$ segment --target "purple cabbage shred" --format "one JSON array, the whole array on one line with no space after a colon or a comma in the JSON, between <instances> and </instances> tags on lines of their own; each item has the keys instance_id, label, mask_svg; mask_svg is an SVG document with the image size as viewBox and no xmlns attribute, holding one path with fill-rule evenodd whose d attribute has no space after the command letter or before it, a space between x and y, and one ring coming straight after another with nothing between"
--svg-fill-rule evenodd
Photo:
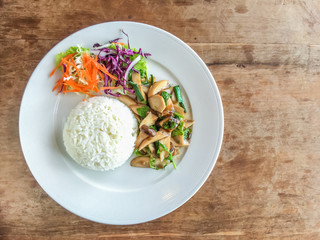
<instances>
[{"instance_id":1,"label":"purple cabbage shred","mask_svg":"<svg viewBox=\"0 0 320 240\"><path fill-rule=\"evenodd\" d=\"M138 54L146 58L152 54L148 53L143 53L141 47L138 51L134 51L130 49L129 40L129 36L122 29L121 31L127 38L128 43L128 47L126 50L123 46L115 44L116 49L112 49L105 47L106 48L93 49L95 48L103 46L99 43L95 43L91 52L98 57L98 62L105 66L108 72L117 77L118 79L114 85L123 87L123 91L124 95L127 92L134 93L134 89L127 87L127 79L125 79L125 75L127 71L129 66L132 62L129 58L134 54ZM105 82L104 87L112 86L113 80L106 75L105 76ZM122 95L118 93L112 93L111 89L107 89L103 91L109 95L118 97ZM116 43L122 38L116 38L116 39L109 41L109 43ZM140 72L132 67L131 71Z\"/></svg>"}]
</instances>

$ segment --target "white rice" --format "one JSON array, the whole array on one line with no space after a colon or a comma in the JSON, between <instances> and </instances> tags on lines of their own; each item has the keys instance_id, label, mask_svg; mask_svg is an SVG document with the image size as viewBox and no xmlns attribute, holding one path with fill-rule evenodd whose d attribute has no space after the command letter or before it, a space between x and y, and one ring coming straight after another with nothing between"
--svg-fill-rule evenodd
<instances>
[{"instance_id":1,"label":"white rice","mask_svg":"<svg viewBox=\"0 0 320 240\"><path fill-rule=\"evenodd\" d=\"M133 114L128 107L117 99L106 97L92 97L86 101L79 103L71 112L64 127L63 134L63 138L66 149L68 153L76 162L85 167L90 169L103 171L116 168L124 164L129 158L133 152L138 128L137 122Z\"/></svg>"}]
</instances>

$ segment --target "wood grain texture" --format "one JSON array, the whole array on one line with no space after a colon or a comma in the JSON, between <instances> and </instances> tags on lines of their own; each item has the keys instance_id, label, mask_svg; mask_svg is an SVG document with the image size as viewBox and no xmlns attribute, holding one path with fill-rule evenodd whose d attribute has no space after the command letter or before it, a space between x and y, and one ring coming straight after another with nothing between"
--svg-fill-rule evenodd
<instances>
[{"instance_id":1,"label":"wood grain texture","mask_svg":"<svg viewBox=\"0 0 320 240\"><path fill-rule=\"evenodd\" d=\"M320 122L320 3L310 0L253 0L233 1L217 0L109 1L90 0L86 1L62 1L44 0L34 1L0 0L0 164L0 239L320 239L320 233L320 140L319 136ZM147 23L171 32L189 44L201 57L208 66L218 85L224 106L225 120L224 142L216 167L199 192L180 208L166 216L144 224L125 226L104 225L88 221L72 214L53 201L41 188L32 176L25 162L20 146L18 124L20 103L24 89L33 70L45 54L57 43L75 31L94 24L117 20L126 20Z\"/></svg>"}]
</instances>

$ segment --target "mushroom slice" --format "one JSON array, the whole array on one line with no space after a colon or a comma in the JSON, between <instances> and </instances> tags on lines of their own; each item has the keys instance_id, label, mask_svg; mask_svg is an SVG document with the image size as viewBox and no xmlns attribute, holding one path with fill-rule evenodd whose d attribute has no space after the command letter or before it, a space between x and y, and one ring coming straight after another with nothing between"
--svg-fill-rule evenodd
<instances>
[{"instance_id":1,"label":"mushroom slice","mask_svg":"<svg viewBox=\"0 0 320 240\"><path fill-rule=\"evenodd\" d=\"M162 161L158 158L155 158L155 161L154 166L158 167L159 169L163 169L168 163L168 161L166 160Z\"/></svg>"},{"instance_id":2,"label":"mushroom slice","mask_svg":"<svg viewBox=\"0 0 320 240\"><path fill-rule=\"evenodd\" d=\"M170 148L170 138L171 140L170 134L169 136L160 140L161 143L166 146L169 151ZM163 161L166 156L167 158L169 154L168 152L163 150L160 154L160 160Z\"/></svg>"},{"instance_id":3,"label":"mushroom slice","mask_svg":"<svg viewBox=\"0 0 320 240\"><path fill-rule=\"evenodd\" d=\"M150 136L154 137L156 135L156 131L153 129L145 125L142 125L141 128L142 132L143 131Z\"/></svg>"},{"instance_id":4,"label":"mushroom slice","mask_svg":"<svg viewBox=\"0 0 320 240\"><path fill-rule=\"evenodd\" d=\"M171 117L174 115L174 111L169 111L165 110L161 113L160 117L164 118Z\"/></svg>"},{"instance_id":5,"label":"mushroom slice","mask_svg":"<svg viewBox=\"0 0 320 240\"><path fill-rule=\"evenodd\" d=\"M147 94L149 90L149 87L145 86L146 85L141 85L141 88L144 93Z\"/></svg>"},{"instance_id":6,"label":"mushroom slice","mask_svg":"<svg viewBox=\"0 0 320 240\"><path fill-rule=\"evenodd\" d=\"M173 106L174 104L174 108L175 112L176 112L184 116L185 116L185 114L184 109L178 104L180 103L174 103Z\"/></svg>"},{"instance_id":7,"label":"mushroom slice","mask_svg":"<svg viewBox=\"0 0 320 240\"><path fill-rule=\"evenodd\" d=\"M126 95L121 95L121 96L117 98L117 99L123 103L128 106L135 105L137 104L135 100L130 97Z\"/></svg>"},{"instance_id":8,"label":"mushroom slice","mask_svg":"<svg viewBox=\"0 0 320 240\"><path fill-rule=\"evenodd\" d=\"M148 97L150 97L156 94L168 86L168 80L163 80L161 81L155 82L149 89L148 93Z\"/></svg>"},{"instance_id":9,"label":"mushroom slice","mask_svg":"<svg viewBox=\"0 0 320 240\"><path fill-rule=\"evenodd\" d=\"M176 156L180 154L180 147L175 147L174 143L172 142L174 141L171 137L171 143L173 147L172 149L171 147L172 151L171 154L172 152L172 156Z\"/></svg>"},{"instance_id":10,"label":"mushroom slice","mask_svg":"<svg viewBox=\"0 0 320 240\"><path fill-rule=\"evenodd\" d=\"M134 167L147 168L151 167L150 166L150 159L149 157L139 156L141 157L137 157L131 160L130 165Z\"/></svg>"},{"instance_id":11,"label":"mushroom slice","mask_svg":"<svg viewBox=\"0 0 320 240\"><path fill-rule=\"evenodd\" d=\"M165 131L163 130L159 130L154 137L149 137L142 141L142 142L139 147L139 150L141 150L150 144L154 142L162 139L170 135Z\"/></svg>"},{"instance_id":12,"label":"mushroom slice","mask_svg":"<svg viewBox=\"0 0 320 240\"><path fill-rule=\"evenodd\" d=\"M140 73L134 72L133 70L132 75L132 82L137 83L135 84L141 85L141 80Z\"/></svg>"},{"instance_id":13,"label":"mushroom slice","mask_svg":"<svg viewBox=\"0 0 320 240\"><path fill-rule=\"evenodd\" d=\"M173 111L174 110L174 106L172 101L170 97L167 101L167 106L165 110L168 111Z\"/></svg>"},{"instance_id":14,"label":"mushroom slice","mask_svg":"<svg viewBox=\"0 0 320 240\"><path fill-rule=\"evenodd\" d=\"M149 148L151 153L155 153L155 148L154 143L152 143L148 145Z\"/></svg>"},{"instance_id":15,"label":"mushroom slice","mask_svg":"<svg viewBox=\"0 0 320 240\"><path fill-rule=\"evenodd\" d=\"M150 136L143 131L140 131L140 132L135 142L135 149L137 149L143 141L149 137Z\"/></svg>"},{"instance_id":16,"label":"mushroom slice","mask_svg":"<svg viewBox=\"0 0 320 240\"><path fill-rule=\"evenodd\" d=\"M129 106L132 111L136 114L139 115L138 111L136 110L139 108L145 107L147 105L141 104L134 104L136 105L131 105Z\"/></svg>"},{"instance_id":17,"label":"mushroom slice","mask_svg":"<svg viewBox=\"0 0 320 240\"><path fill-rule=\"evenodd\" d=\"M136 101L134 102L137 102L136 99L137 95L136 97L135 91L134 93L128 92L127 92L125 96L127 96L134 100ZM136 103L136 104L137 104L138 103Z\"/></svg>"},{"instance_id":18,"label":"mushroom slice","mask_svg":"<svg viewBox=\"0 0 320 240\"><path fill-rule=\"evenodd\" d=\"M156 111L161 113L162 112L164 111L166 107L165 102L162 96L158 95L154 95L150 97L149 98L149 104L152 109Z\"/></svg>"},{"instance_id":19,"label":"mushroom slice","mask_svg":"<svg viewBox=\"0 0 320 240\"><path fill-rule=\"evenodd\" d=\"M175 153L175 147L170 138L170 149L169 150L172 154L173 157Z\"/></svg>"},{"instance_id":20,"label":"mushroom slice","mask_svg":"<svg viewBox=\"0 0 320 240\"><path fill-rule=\"evenodd\" d=\"M134 116L138 122L139 124L141 121L141 120L140 116L134 113L133 112Z\"/></svg>"},{"instance_id":21,"label":"mushroom slice","mask_svg":"<svg viewBox=\"0 0 320 240\"><path fill-rule=\"evenodd\" d=\"M180 135L173 137L173 139L172 143L176 146L174 147L178 147L189 146L189 145L188 141L185 140L183 135Z\"/></svg>"},{"instance_id":22,"label":"mushroom slice","mask_svg":"<svg viewBox=\"0 0 320 240\"><path fill-rule=\"evenodd\" d=\"M150 111L147 115L142 121L140 124L140 126L144 125L149 126L154 125L156 121L158 118L157 116Z\"/></svg>"},{"instance_id":23,"label":"mushroom slice","mask_svg":"<svg viewBox=\"0 0 320 240\"><path fill-rule=\"evenodd\" d=\"M184 122L184 127L187 128L188 128L193 125L195 121L193 120L189 120L185 119Z\"/></svg>"},{"instance_id":24,"label":"mushroom slice","mask_svg":"<svg viewBox=\"0 0 320 240\"><path fill-rule=\"evenodd\" d=\"M161 91L166 91L167 93L172 94L173 90L173 87L168 87L170 88L166 88L160 91L163 92Z\"/></svg>"},{"instance_id":25,"label":"mushroom slice","mask_svg":"<svg viewBox=\"0 0 320 240\"><path fill-rule=\"evenodd\" d=\"M149 168L150 168L150 158L148 157L140 156L142 157L137 157L133 159L132 159L130 164L132 167ZM159 158L155 158L155 161L154 166L160 168L158 169L162 169L166 166L167 162L165 161L160 161L160 159Z\"/></svg>"},{"instance_id":26,"label":"mushroom slice","mask_svg":"<svg viewBox=\"0 0 320 240\"><path fill-rule=\"evenodd\" d=\"M180 147L178 146L179 144L172 138L171 137L171 142L176 150L177 147Z\"/></svg>"}]
</instances>

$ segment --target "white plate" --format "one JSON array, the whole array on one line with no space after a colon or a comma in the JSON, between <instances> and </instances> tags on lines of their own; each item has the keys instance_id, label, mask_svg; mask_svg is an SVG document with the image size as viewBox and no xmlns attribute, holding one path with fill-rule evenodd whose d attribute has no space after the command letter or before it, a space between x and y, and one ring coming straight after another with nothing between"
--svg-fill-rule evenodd
<instances>
[{"instance_id":1,"label":"white plate","mask_svg":"<svg viewBox=\"0 0 320 240\"><path fill-rule=\"evenodd\" d=\"M122 225L140 223L152 220L168 214L183 204L195 194L206 180L213 168L219 153L222 141L224 124L222 103L217 86L209 70L197 54L187 45L182 41L168 32L152 26L133 22L108 22L83 29L71 35L59 43L43 58L34 71L26 88L21 105L19 124L20 140L26 161L33 175L40 185L55 201L68 210L84 218L101 223ZM171 165L165 170L140 169L130 167L129 161L123 166L113 171L105 172L97 172L83 168L74 162L65 151L61 137L62 127L71 109L80 101L81 97L73 94L58 96L51 91L57 76L49 78L49 74L54 67L55 55L77 44L90 48L95 43L105 43L110 40L121 37L126 41L125 35L121 34L120 28L129 34L131 47L141 48L152 55L148 60L148 74L152 73L159 79L168 79L172 82L179 83L182 87L183 91L188 97L195 122L190 146L182 160L177 162L177 170L173 170Z\"/></svg>"}]
</instances>

